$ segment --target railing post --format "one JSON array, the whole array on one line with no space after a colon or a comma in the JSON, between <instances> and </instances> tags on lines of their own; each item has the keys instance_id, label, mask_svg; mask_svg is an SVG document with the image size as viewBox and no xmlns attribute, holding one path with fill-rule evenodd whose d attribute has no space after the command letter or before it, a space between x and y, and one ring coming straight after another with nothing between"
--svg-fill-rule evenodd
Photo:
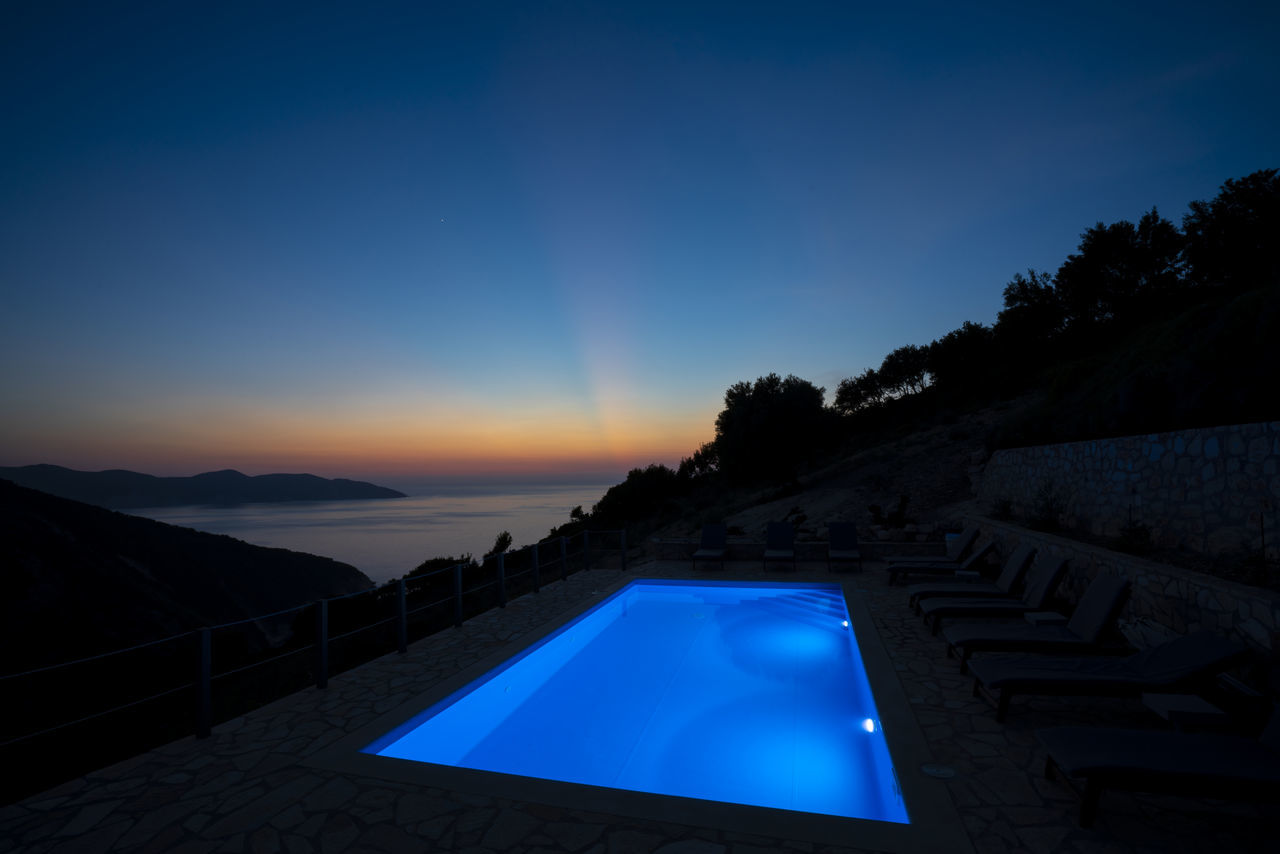
<instances>
[{"instance_id":1,"label":"railing post","mask_svg":"<svg viewBox=\"0 0 1280 854\"><path fill-rule=\"evenodd\" d=\"M316 601L317 612L316 627L316 684L318 689L327 689L329 661L328 651L328 610L326 598Z\"/></svg>"},{"instance_id":2,"label":"railing post","mask_svg":"<svg viewBox=\"0 0 1280 854\"><path fill-rule=\"evenodd\" d=\"M627 568L627 549L626 532L625 528L620 531L621 543L621 569L625 572Z\"/></svg>"},{"instance_id":3,"label":"railing post","mask_svg":"<svg viewBox=\"0 0 1280 854\"><path fill-rule=\"evenodd\" d=\"M532 544L532 566L533 588L535 593L540 593L540 579L539 552L538 543Z\"/></svg>"},{"instance_id":4,"label":"railing post","mask_svg":"<svg viewBox=\"0 0 1280 854\"><path fill-rule=\"evenodd\" d=\"M454 609L455 627L461 627L463 620L462 595L462 564L455 564L454 569Z\"/></svg>"},{"instance_id":5,"label":"railing post","mask_svg":"<svg viewBox=\"0 0 1280 854\"><path fill-rule=\"evenodd\" d=\"M497 556L497 574L499 601L499 608L505 608L507 601L505 566L505 553L500 552Z\"/></svg>"},{"instance_id":6,"label":"railing post","mask_svg":"<svg viewBox=\"0 0 1280 854\"><path fill-rule=\"evenodd\" d=\"M583 566L584 570L590 570L590 556L589 531L584 529L583 534Z\"/></svg>"},{"instance_id":7,"label":"railing post","mask_svg":"<svg viewBox=\"0 0 1280 854\"><path fill-rule=\"evenodd\" d=\"M397 584L397 631L398 651L401 655L407 652L407 597L405 580L401 577Z\"/></svg>"},{"instance_id":8,"label":"railing post","mask_svg":"<svg viewBox=\"0 0 1280 854\"><path fill-rule=\"evenodd\" d=\"M211 630L207 627L199 630L196 724L196 738L206 738L210 736L212 719L211 700Z\"/></svg>"},{"instance_id":9,"label":"railing post","mask_svg":"<svg viewBox=\"0 0 1280 854\"><path fill-rule=\"evenodd\" d=\"M567 575L567 538L563 536L560 539L560 580L564 580Z\"/></svg>"}]
</instances>

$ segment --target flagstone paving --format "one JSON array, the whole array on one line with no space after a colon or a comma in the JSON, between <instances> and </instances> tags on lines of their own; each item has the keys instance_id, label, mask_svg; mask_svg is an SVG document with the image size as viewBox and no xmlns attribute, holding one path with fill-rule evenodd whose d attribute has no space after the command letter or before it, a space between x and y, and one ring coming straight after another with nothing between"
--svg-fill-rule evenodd
<instances>
[{"instance_id":1,"label":"flagstone paving","mask_svg":"<svg viewBox=\"0 0 1280 854\"><path fill-rule=\"evenodd\" d=\"M207 740L183 739L0 809L0 852L296 852L302 854L447 851L528 854L763 854L771 851L840 853L860 850L542 805L392 782L306 767L299 762L558 615L586 606L625 574L615 569L578 574L410 646L407 655L392 654L330 679L327 690L305 690L217 727ZM1033 735L1035 728L1066 723L1114 723L1153 727L1157 722L1135 701L1060 699L1016 703L1006 724L996 723L989 703L971 696L971 682L906 606L902 587L887 588L882 567L871 563L857 581L937 763L956 772L947 785L976 851L1086 854L1273 850L1277 823L1265 806L1108 792L1093 830L1076 826L1077 801L1068 788L1043 776L1044 755ZM687 562L652 562L632 568L628 576L687 577ZM758 565L742 562L698 577L760 577ZM828 579L823 565L801 566L796 579Z\"/></svg>"}]
</instances>

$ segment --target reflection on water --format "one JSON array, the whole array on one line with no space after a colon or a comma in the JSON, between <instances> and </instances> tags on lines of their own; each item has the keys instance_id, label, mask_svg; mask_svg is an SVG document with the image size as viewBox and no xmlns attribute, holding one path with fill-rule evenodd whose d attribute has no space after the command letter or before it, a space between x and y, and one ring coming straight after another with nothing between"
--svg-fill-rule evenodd
<instances>
[{"instance_id":1,"label":"reflection on water","mask_svg":"<svg viewBox=\"0 0 1280 854\"><path fill-rule=\"evenodd\" d=\"M559 484L543 486L524 484L517 486L492 485L472 490L452 489L446 494L414 495L401 499L244 505L229 507L149 508L129 511L136 515L212 533L229 535L256 545L284 548L326 556L354 565L378 583L404 574L428 557L472 552L477 557L491 546L498 531L509 530L517 547L535 542L552 527L569 521L569 511L578 504L589 510L611 484Z\"/></svg>"}]
</instances>

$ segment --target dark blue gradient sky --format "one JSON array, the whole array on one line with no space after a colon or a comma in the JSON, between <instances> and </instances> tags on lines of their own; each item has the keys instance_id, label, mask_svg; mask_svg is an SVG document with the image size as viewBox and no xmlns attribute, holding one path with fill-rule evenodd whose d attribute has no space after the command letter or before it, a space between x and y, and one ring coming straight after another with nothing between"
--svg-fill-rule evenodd
<instances>
[{"instance_id":1,"label":"dark blue gradient sky","mask_svg":"<svg viewBox=\"0 0 1280 854\"><path fill-rule=\"evenodd\" d=\"M0 285L3 289L0 464L45 463L183 474L216 467L329 474L616 471L651 461L673 463L710 437L725 387L770 371L797 374L829 388L906 343L924 344L967 321L993 322L1005 281L1028 267L1055 269L1094 221L1135 220L1153 206L1177 222L1191 200L1211 198L1223 180L1279 164L1280 12L1265 4L1074 4L1046 12L1025 4L883 3L586 4L486 3L31 4L6 10L0 45L4 160L0 180Z\"/></svg>"}]
</instances>

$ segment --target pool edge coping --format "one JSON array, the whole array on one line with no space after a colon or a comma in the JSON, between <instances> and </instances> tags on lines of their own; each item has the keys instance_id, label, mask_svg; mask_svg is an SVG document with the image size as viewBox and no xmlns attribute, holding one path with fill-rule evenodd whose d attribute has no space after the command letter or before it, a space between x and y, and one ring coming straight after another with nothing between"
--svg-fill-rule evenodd
<instances>
[{"instance_id":1,"label":"pool edge coping","mask_svg":"<svg viewBox=\"0 0 1280 854\"><path fill-rule=\"evenodd\" d=\"M867 604L857 593L858 578L776 580L798 586L839 586L843 593L857 644L865 666L898 781L911 821L907 825L594 786L425 763L363 753L362 748L566 625L637 580L758 583L761 579L726 577L717 578L638 576L623 577L593 593L589 601L573 606L437 683L428 690L386 712L302 761L301 765L340 773L578 810L795 840L886 851L974 851L945 781L925 775L921 769L933 759Z\"/></svg>"}]
</instances>

